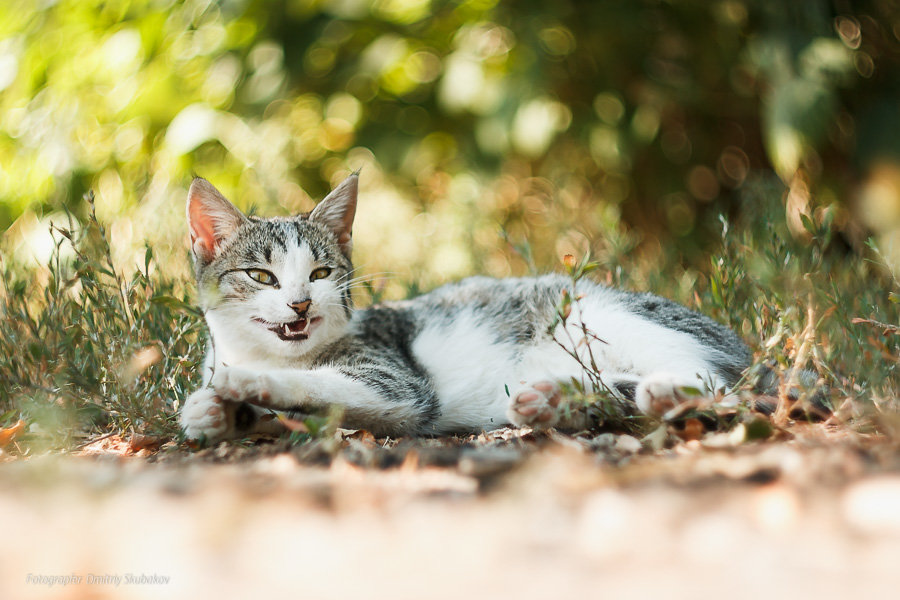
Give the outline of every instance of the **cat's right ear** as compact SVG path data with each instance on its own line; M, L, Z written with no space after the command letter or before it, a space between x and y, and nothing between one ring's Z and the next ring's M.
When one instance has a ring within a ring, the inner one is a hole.
M220 245L242 224L248 219L211 184L203 178L198 177L193 180L189 190L187 205L187 216L191 239L192 250L197 259L203 263L209 263L214 259Z

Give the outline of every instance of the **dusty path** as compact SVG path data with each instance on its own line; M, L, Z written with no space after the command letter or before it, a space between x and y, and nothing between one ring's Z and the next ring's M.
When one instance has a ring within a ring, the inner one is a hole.
M117 439L103 440L82 454L9 460L0 466L0 514L4 515L0 562L0 598L411 598L696 598L895 597L900 589L900 456L893 445L874 439L832 433L812 425L790 440L719 447L692 442L654 453L638 450L634 438L610 435L593 439L523 436L508 430L479 438L401 442L388 450L359 434L347 434L337 443L286 448L276 444L219 448L192 454L178 448L134 455ZM81 576L80 583L48 585L50 576Z

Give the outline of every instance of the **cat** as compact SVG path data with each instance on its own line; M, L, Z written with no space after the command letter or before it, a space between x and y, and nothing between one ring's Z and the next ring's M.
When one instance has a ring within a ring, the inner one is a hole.
M734 385L750 362L750 350L732 330L673 301L647 293L628 292L560 274L525 278L471 277L408 300L385 303L361 310L352 309L351 291L357 281L351 259L353 222L357 204L358 174L350 175L309 213L291 217L262 218L244 215L207 181L196 177L189 188L187 214L199 299L209 329L210 343L203 370L204 385L188 397L179 415L185 438L213 442L257 432L277 433L284 427L271 411L314 413L336 404L342 408L345 427L367 429L377 436L435 435L474 432L509 426L554 427L563 413L561 385L584 378L584 364L593 359L602 385L613 397L646 413L660 415L700 389L717 394ZM558 306L565 289L575 301L579 319L560 320Z

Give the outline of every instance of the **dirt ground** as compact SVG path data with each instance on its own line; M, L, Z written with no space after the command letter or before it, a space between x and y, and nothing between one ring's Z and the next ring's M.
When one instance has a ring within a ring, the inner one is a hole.
M377 440L365 432L339 430L331 437L301 445L268 440L191 452L173 445L110 437L88 444L77 453L18 458L6 453L0 466L0 514L4 518L0 551L0 598L376 598L696 598L896 597L900 592L900 454L890 441L820 425L798 425L768 441L747 442L731 432L655 450L652 441L612 433L577 436L506 429L467 438Z

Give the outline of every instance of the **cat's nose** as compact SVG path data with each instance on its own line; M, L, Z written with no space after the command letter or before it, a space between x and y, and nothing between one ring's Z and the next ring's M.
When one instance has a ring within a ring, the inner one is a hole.
M290 303L287 305L299 315L297 316L305 316L311 303L311 299L306 299L304 300Z

